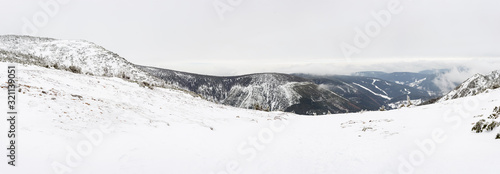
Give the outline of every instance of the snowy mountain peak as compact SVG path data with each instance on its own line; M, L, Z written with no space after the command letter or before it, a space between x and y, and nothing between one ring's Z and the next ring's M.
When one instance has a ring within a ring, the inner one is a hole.
M77 73L100 76L117 77L140 83L158 86L162 86L165 84L161 80L149 75L136 67L135 65L129 62L117 54L105 49L102 47L91 42L80 40L60 40L48 38L43 38L27 36L21 36L8 35L4 36L0 36L0 60L4 61L13 62L36 65L51 68L67 70Z
M497 70L487 75L477 74L473 75L472 77L468 79L460 85L455 89L444 96L439 100L439 102L453 99L476 95L484 92L489 89L496 89L500 87L500 71Z

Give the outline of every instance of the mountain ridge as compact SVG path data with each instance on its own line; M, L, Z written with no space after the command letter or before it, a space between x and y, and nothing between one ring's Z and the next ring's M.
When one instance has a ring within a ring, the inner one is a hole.
M344 97L368 110L378 110L382 105L389 109L395 109L392 104L402 101L406 101L408 95L411 99L424 101L433 97L428 95L425 91L377 78L359 76L337 75L322 75L300 74L295 74L295 75L313 80L317 84L322 86Z
M119 55L91 42L83 40L61 40L49 38L43 38L27 36L4 35L0 37L0 60L4 61L36 65L48 68L62 69L78 73L90 75L113 77L117 77L129 80L147 86L165 86L164 82L159 79L144 72L136 67L136 65L129 62L124 58Z
M169 84L201 95L209 100L223 104L246 108L251 108L257 105L272 111L279 110L309 115L333 113L340 113L356 111L360 110L360 108L341 96L331 91L323 89L308 79L287 74L279 73L257 73L245 75L233 76L215 76L203 75L153 67L138 66L143 70L155 76L164 80Z
M450 89L444 89L435 83L436 80L440 80L439 78L444 74L450 71L449 69L438 69L434 70L425 70L418 72L396 72L388 73L380 71L363 71L350 74L356 76L360 76L377 78L412 87L422 90L427 91L429 95L431 95L435 97L443 95L449 92ZM458 68L457 71L465 71L465 68ZM454 83L453 86L458 86L460 83Z
M465 81L447 94L442 97L437 101L439 102L460 98L471 96L474 96L481 93L487 92L487 90L500 88L500 70L496 70L494 71L493 71L489 74L484 75L479 73L474 75Z
M396 103L406 100L409 95L411 99L424 100L429 99L432 94L428 89L423 89L423 82L429 82L430 79L420 77L434 76L445 70L433 71L426 71L419 74L403 73L413 78L400 83L380 78L366 76L371 74L375 75L384 75L395 76L388 73L380 72L360 72L354 76L343 76L339 75L325 76L317 76L301 74L267 73L257 73L234 76L213 76L144 66L131 63L124 58L94 43L83 40L63 40L48 38L26 36L4 35L0 37L0 61L22 63L63 70L90 75L120 78L137 83L146 87L162 87L177 88L193 95L199 95L212 102L244 108L292 112L309 115L336 113L356 112L362 110L376 110L382 106L392 106ZM427 94L422 93L422 90L427 90Z

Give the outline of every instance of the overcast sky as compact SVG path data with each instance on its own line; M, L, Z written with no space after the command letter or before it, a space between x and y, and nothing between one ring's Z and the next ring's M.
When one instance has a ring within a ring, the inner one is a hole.
M143 0L32 0L28 1L0 0L0 34L25 34L62 39L84 39L100 45L120 55L133 63L198 73L218 75L233 75L246 73L263 72L342 74L365 70L400 71L416 71L435 68L445 68L459 65L470 66L473 61L478 70L487 71L494 69L498 62L495 58L500 56L500 1L496 0L335 0Z

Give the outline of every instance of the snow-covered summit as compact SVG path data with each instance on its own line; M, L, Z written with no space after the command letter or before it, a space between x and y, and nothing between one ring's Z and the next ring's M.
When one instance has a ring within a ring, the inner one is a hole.
M452 91L447 94L440 99L439 102L453 99L476 95L484 92L488 90L489 89L496 89L500 87L500 71L497 70L487 75L477 74L468 79Z
M60 40L48 38L44 38L25 36L6 35L0 37L0 60L4 61L29 64L67 70L79 73L99 76L118 77L136 82L158 86L163 86L164 82L146 73L139 69L133 64L116 54L94 43L82 40Z

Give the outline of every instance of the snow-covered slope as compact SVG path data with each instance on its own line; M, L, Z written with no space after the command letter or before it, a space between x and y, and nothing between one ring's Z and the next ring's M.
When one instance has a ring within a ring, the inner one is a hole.
M489 89L495 89L500 88L500 71L493 71L493 72L487 75L477 74L472 77L468 79L452 91L447 94L441 98L438 102L464 97L477 95L486 91Z
M440 96L450 91L448 90L441 89L435 81L444 80L446 79L441 79L442 75L450 71L449 69L441 69L439 70L426 70L414 73L415 72L397 72L389 73L377 71L371 71L357 72L352 74L353 76L357 76L372 77L382 79L396 83L401 85L405 85L414 88L425 91L430 95L435 97ZM464 71L466 70L460 67L459 71Z
M379 173L383 174L398 173L444 173L465 174L469 173L498 174L498 164L500 140L494 140L499 128L478 135L471 131L472 124L490 114L494 107L500 105L500 89L472 96L425 106L395 110L307 117L281 112L264 112L219 105L177 90L160 88L148 89L120 78L92 76L33 66L18 65L18 74L21 91L18 97L19 113L18 127L19 151L17 168L6 166L6 157L1 158L0 172L9 174L32 173L70 173L74 174L95 173L118 173L122 174L143 173L182 173L205 174L234 173L249 174L272 173L300 174L307 173ZM6 98L6 63L0 63L0 78L3 86L0 98ZM0 138L0 144L6 145L5 138ZM2 120L0 127L5 127L6 122ZM6 107L2 107L1 112L6 113ZM1 105L6 106L4 99ZM94 136L86 136L89 132Z
M134 65L115 53L107 50L102 47L90 42L82 40L62 40L25 36L5 35L0 37L0 61L5 61L30 64L58 69L62 69L78 73L100 76L117 77L148 85L160 86L164 86L164 81L151 76L139 69Z
M310 81L306 79L292 75L275 73L266 73L227 77L223 77L202 75L170 70L151 67L138 66L143 70L155 76L164 80L169 84L190 91L197 93L211 101L228 105L244 108L253 108L257 105L264 109L268 109L272 111L284 111L310 115L319 114L352 112L359 111L361 108L353 104L348 100L326 89L322 88Z
M365 110L377 110L383 106L389 109L392 104L406 101L408 96L413 100L427 100L432 98L426 91L384 80L370 77L353 76L333 75L321 75L299 74L293 74L295 75L309 79L321 86L340 95Z

